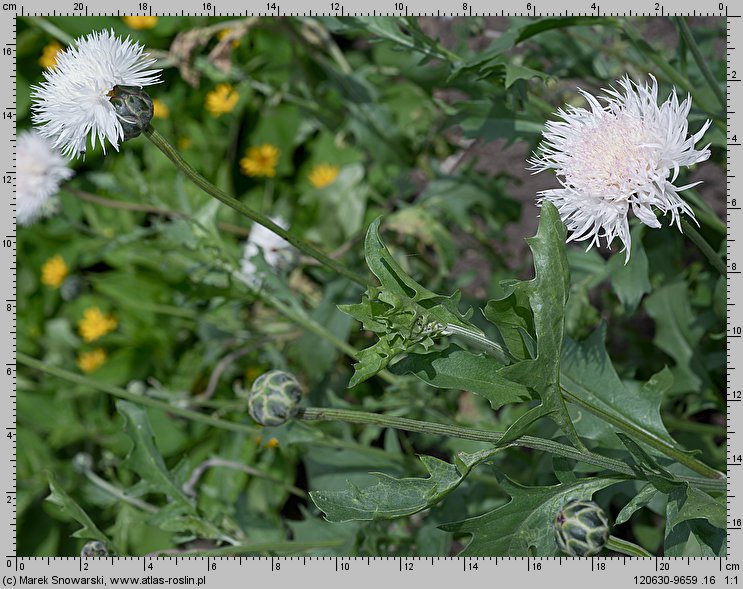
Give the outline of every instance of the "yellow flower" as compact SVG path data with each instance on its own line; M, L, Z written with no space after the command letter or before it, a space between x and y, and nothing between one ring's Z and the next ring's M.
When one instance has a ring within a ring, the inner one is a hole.
M155 98L153 101L153 117L161 119L167 119L170 114L169 108L162 100Z
M59 288L62 284L69 273L69 269L63 258L59 255L55 255L44 263L41 269L41 282L46 285L52 288Z
M182 137L177 140L177 145L180 150L184 150L188 149L193 145L193 141L191 138L187 137Z
M333 183L336 179L339 173L339 167L334 165L324 163L314 167L309 173L308 177L312 185L317 188L323 188Z
M265 448L275 448L279 446L279 442L277 438L273 437L266 442ZM257 446L260 446L262 442L262 436L258 436L255 438L255 442Z
M246 152L246 156L240 160L240 165L242 173L248 176L255 177L274 177L276 174L276 167L279 155L279 151L277 147L271 144L262 144L262 145L250 147Z
M231 33L232 33L232 29L221 29L217 34L217 38L221 41ZM241 43L239 39L233 39L231 44L233 48L239 47Z
M124 16L122 19L126 25L135 30L145 30L154 28L158 20L158 16Z
M231 112L235 107L239 99L239 95L232 85L227 83L222 83L217 85L215 89L209 92L206 97L205 109L213 116L217 117Z
M58 54L62 49L62 47L57 41L53 41L44 47L42 54L38 61L41 66L45 68L53 68L56 64L56 58Z
M84 311L83 317L78 324L79 331L85 342L90 342L94 341L116 329L118 325L117 321L112 315L104 315L98 307L90 307Z
M77 361L77 365L80 369L82 371L86 373L90 373L96 370L105 363L107 356L105 350L101 348L95 350L81 353L78 357Z

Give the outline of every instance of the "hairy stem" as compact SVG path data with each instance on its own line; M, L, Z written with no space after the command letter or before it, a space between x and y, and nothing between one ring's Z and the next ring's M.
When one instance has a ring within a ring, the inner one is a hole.
M495 432L358 411L338 409L306 408L300 410L297 418L307 421L340 421L349 423L368 424L404 430L493 443L498 443L503 436L503 432ZM220 429L255 435L260 429L245 424L228 421L128 391L57 367L51 366L18 351L16 362L79 385L87 386L113 396L154 408ZM573 447L550 440L529 436L523 436L509 445L529 448L551 453L610 470L632 478L637 478L637 473L623 462L593 453L580 451ZM722 479L708 479L682 476L678 478L703 489L720 492L726 490L726 481Z
M502 432L495 432L386 415L352 410L316 408L304 408L299 411L297 418L309 421L339 421L358 424L367 424L403 430L492 443L498 443L504 435ZM589 452L580 451L573 447L550 440L531 436L523 436L508 445L547 452L616 472L628 477L637 478L637 473L624 462ZM701 479L696 477L678 477L702 488L719 491L726 489L724 480Z
M653 557L653 555L640 546L629 541L618 538L614 536L610 536L606 545L606 549L633 557Z
M562 396L568 401L586 409L603 420L622 429L634 437L690 469L710 479L724 480L724 475L688 454L665 441L654 436L642 429L638 428L616 416L608 413L590 403L584 399L561 386Z
M341 275L363 286L367 284L368 280L352 271L340 262L331 258L312 245L282 228L265 215L253 209L216 187L185 161L174 147L155 129L150 124L143 134L165 155L169 158L182 173L197 186L205 192L244 216L262 225L287 241L304 253L316 259L324 265Z
M458 336L475 345L485 350L493 356L505 364L510 364L513 359L507 351L500 345L477 332L457 325L448 324L442 333L444 335L453 335Z

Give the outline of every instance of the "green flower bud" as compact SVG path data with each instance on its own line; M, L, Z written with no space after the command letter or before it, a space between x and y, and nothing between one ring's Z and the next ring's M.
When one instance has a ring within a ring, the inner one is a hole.
M265 426L277 426L281 425L293 417L298 411L298 404L302 397L302 390L300 384L294 375L280 370L272 370L260 376L254 381L248 397L248 406L251 417L258 423Z
M153 103L149 95L143 89L129 86L114 86L110 99L111 103L114 107L124 132L124 141L137 137L147 128L153 116Z
M104 543L97 541L90 541L85 544L81 550L81 557L104 557L110 555Z
M554 523L555 539L560 550L571 556L593 556L599 553L609 540L609 524L605 513L601 507L593 501L583 500L575 500L567 502L557 514Z

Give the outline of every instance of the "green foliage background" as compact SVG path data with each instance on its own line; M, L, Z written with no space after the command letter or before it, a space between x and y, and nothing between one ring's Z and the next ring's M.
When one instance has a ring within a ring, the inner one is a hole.
M153 29L134 31L117 17L18 19L18 129L30 126L30 86L41 80L40 56L44 46L107 27L143 42L160 60L164 81L149 92L169 108L169 117L152 122L204 176L252 207L285 218L295 232L373 281L366 262L387 289L408 280L417 297L450 312L475 308L467 323L504 343L521 364L504 368L460 342L397 349L393 324L389 348L406 356L385 375L351 381L354 361L337 345L301 328L310 319L347 347L367 349L378 339L336 306L359 303L363 289L300 257L291 269L268 277L258 294L234 278L250 223L195 188L144 138L131 141L104 157L98 149L74 164L77 176L62 189L60 214L18 232L18 351L78 375L78 354L102 346L109 356L102 367L76 383L25 367L18 373L18 554L75 556L87 539L100 539L119 555L141 555L173 549L191 553L424 556L558 554L549 525L563 500L592 497L609 513L613 534L657 555L719 555L725 552L724 495L687 481L693 472L644 444L646 434L721 471L725 471L725 282L677 230L634 227L631 262L614 252L563 246L562 224L544 213L539 236L528 247L524 238L536 233L535 193L556 181L526 173L526 158L538 141L544 123L563 102L582 104L576 86L596 93L622 76L656 75L664 98L674 85L695 99L689 126L694 132L709 117L712 160L689 175L707 182L684 193L695 207L704 237L722 253L725 245L723 180L726 157L725 114L673 21L664 19L318 18L245 19L161 18ZM541 401L545 407L564 407L559 391L549 389L550 373L577 395L556 418L537 420L527 433L566 444L581 443L593 452L634 465L639 481L539 450L349 423L296 421L268 431L253 424L238 393L269 368L295 372L307 391L303 405L363 411L504 432ZM693 19L688 22L708 65L724 90L724 19ZM272 143L280 152L275 178L248 178L238 163L249 146ZM76 324L91 305L116 315L118 329L91 345L81 341ZM204 108L207 94L219 83L230 82L241 96L233 112L214 118ZM62 290L40 283L41 265L59 253L72 271ZM321 162L339 166L339 177L324 189L312 186L307 174ZM190 494L183 490L195 468L212 458L240 467L208 467ZM634 435L584 409L580 399L635 427ZM236 425L232 430L187 418L184 407ZM498 385L500 371L513 381L532 375L522 390ZM548 348L552 356L534 358L524 334ZM382 214L380 233L363 247L368 226ZM216 369L221 372L213 398L202 398ZM115 400L105 387L128 390L135 400ZM221 29L235 30L237 46L216 38ZM537 299L552 309L530 317ZM442 296L461 288L459 302ZM534 264L546 271L532 282Z

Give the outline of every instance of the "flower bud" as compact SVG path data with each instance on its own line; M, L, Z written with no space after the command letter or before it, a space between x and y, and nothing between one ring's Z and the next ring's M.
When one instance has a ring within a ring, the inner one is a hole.
M272 370L260 376L254 381L248 397L248 406L251 417L258 423L265 426L277 426L281 425L293 417L298 411L298 404L302 397L302 391L301 386L295 376L290 373L278 370Z
M90 541L85 544L81 550L81 557L104 557L110 555L104 543L99 541Z
M81 452L76 454L73 458L73 467L77 473L83 474L93 469L93 458L87 453Z
M139 136L148 126L153 116L153 103L151 98L143 89L130 86L114 86L110 99L124 132L123 140L128 140Z
M609 524L605 513L601 507L593 501L583 500L568 501L556 515L554 525L555 539L560 550L571 556L593 556L599 553L609 540Z

